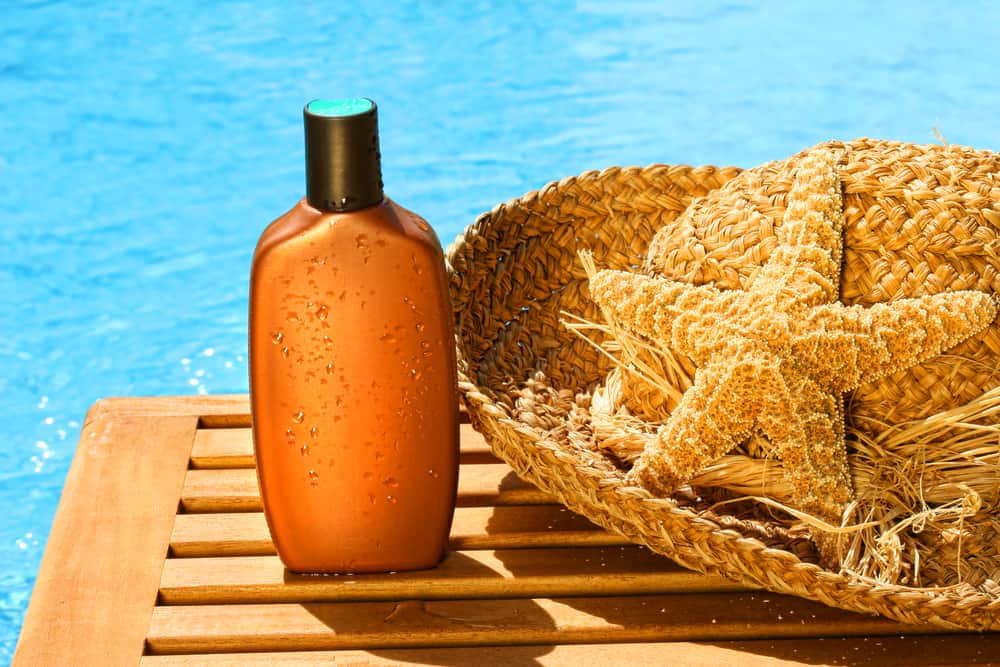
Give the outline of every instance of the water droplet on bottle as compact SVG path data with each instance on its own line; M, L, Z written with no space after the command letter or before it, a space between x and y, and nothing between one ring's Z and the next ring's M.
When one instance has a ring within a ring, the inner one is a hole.
M271 334L271 339L274 344L280 344L284 338L284 333L280 330Z
M402 299L404 303L410 303L410 300L408 296L404 296Z
M316 314L317 318L321 321L326 321L328 314L328 309L326 305L322 305L317 309Z
M334 372L334 366L331 362L326 365L326 373L331 376Z
M328 350L333 348L333 344L332 340L328 335L324 335L322 338L323 342L325 346Z
M396 339L391 333L385 333L379 337L379 340L388 343L394 343Z
M425 325L421 322L417 322L415 325L415 330L419 333L424 331L425 327Z
M369 492L368 496L369 500L372 505L376 504L376 498L375 494Z
M307 443L303 443L300 448L300 453L304 456L308 455L309 451L309 446Z
M380 461L384 460L385 456L382 452L376 452L374 457L376 462L380 462Z
M315 470L311 469L308 472L309 481L312 486L318 486L319 482L319 474Z
M383 485L393 488L399 487L399 481L392 477L388 477L382 480Z
M398 502L396 498L395 497L391 495L386 495L386 500L392 504L396 504Z
M310 435L313 440L317 440L318 438L318 427L314 426L310 428Z
M428 469L428 475L436 479L440 477L439 473L432 469Z
M305 417L305 414L301 409L292 415L292 418L295 423L302 423Z
M363 249L367 247L367 236L364 234L360 234L355 237L356 248Z
M283 347L281 353L284 358L288 358L290 353L290 349L287 347Z
M420 379L421 375L421 373L418 369L412 368L410 370L411 379L415 381Z
M294 431L290 428L286 430L285 434L286 436L286 440L289 445L294 445L296 441L296 437Z

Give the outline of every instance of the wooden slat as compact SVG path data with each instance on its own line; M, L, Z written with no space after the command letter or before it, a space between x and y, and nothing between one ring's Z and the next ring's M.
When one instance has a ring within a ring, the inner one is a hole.
M605 546L630 544L625 538L604 531L580 516L558 505L499 507L464 507L456 508L450 536L449 549L486 549L573 546ZM273 555L275 551L263 513L232 513L228 514L182 514L177 516L171 538L170 552L173 557L192 557Z
M169 406L172 414L176 412L180 401L188 401L183 407L195 410L200 418L199 426L203 428L248 428L252 425L249 410L249 395L241 395L226 395L191 397L173 397L166 399L141 399L149 401L173 401ZM464 424L469 423L469 415L464 405L459 403L459 423Z
M867 638L830 638L822 640L803 639L694 642L503 646L486 646L467 648L436 648L351 650L307 652L216 654L145 656L141 663L142 667L298 667L319 664L382 667L394 666L409 667L433 665L474 665L478 667L506 667L512 665L536 665L540 667L604 667L610 665L628 665L632 667L660 667L668 664L731 667L781 667L824 664L905 665L909 667L936 667L966 665L996 665L1000 659L1000 634L963 634L938 636L891 636Z
M584 598L284 604L165 606L155 608L147 640L152 653L316 650L359 648L625 642L630 641L678 641L878 635L899 635L916 629L878 617L853 614L797 598L758 593L710 594Z
M245 512L262 510L255 470L251 469L226 469L222 470L189 470L181 494L181 508L187 512ZM460 469L457 506L477 506L539 504L550 504L554 502L553 498L518 478L507 464L464 464Z
M272 555L276 553L263 512L245 512L241 513L180 514L176 517L171 538L169 556L174 557L203 557Z
M124 419L133 418L150 418L192 416L201 421L214 419L225 420L232 416L249 415L249 400L247 394L230 394L228 395L144 397L115 397L102 399L92 406L91 411L98 405L107 413L112 413Z
M191 467L198 469L243 468L253 468L255 464L252 439L252 432L250 428L211 428L198 430L191 455Z
M198 430L191 456L191 467L198 469L254 468L254 457L251 428L205 428ZM484 438L468 424L461 424L460 431L461 463L465 464L470 463L494 463L498 461Z
M180 508L186 512L233 512L262 511L262 507L255 469L225 469L223 470L188 470L180 497Z
M63 491L22 630L14 661L15 665L99 665L135 663L142 654L145 634L157 593L161 571L198 419L194 415L142 417L143 401L99 401L89 410ZM164 409L162 400L152 405L158 412Z
M451 551L435 569L394 573L332 576L298 575L287 571L276 556L166 559L160 586L160 601L164 604L232 604L258 602L303 602L307 601L439 599L621 595L643 593L739 591L749 589L717 576L701 575L678 566L666 558L639 546L621 547L534 549L483 551Z

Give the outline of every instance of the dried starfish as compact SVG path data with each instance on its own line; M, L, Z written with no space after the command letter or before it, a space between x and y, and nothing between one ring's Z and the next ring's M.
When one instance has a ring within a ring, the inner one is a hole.
M844 440L843 393L864 383L924 361L984 329L997 315L992 297L978 291L957 291L866 307L842 305L838 300L843 234L840 188L835 155L826 150L804 156L794 179L785 215L776 235L780 243L744 289L723 291L709 285L697 286L645 275L605 269L590 279L591 297L622 327L690 357L697 367L693 384L629 473L628 480L665 496L758 430L766 436L774 455L782 461L798 508L840 526L844 508L853 496ZM825 565L837 564L833 538L819 535L817 541Z

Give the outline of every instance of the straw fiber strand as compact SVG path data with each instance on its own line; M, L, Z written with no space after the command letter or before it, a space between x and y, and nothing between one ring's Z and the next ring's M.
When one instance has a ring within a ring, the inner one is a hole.
M896 584L820 568L806 530L771 520L774 512L746 503L716 505L721 496L700 487L684 487L664 499L626 482L623 466L595 444L602 427L591 408L610 397L609 372L629 394L640 388L605 355L563 324L568 313L593 322L602 320L587 291L587 273L576 258L579 250L589 250L601 268L648 272L693 284L740 290L776 247L775 227L781 221L798 156L751 169L669 166L614 168L557 181L481 215L447 251L456 322L460 389L473 423L516 473L596 523L668 556L687 567L852 610L879 614L905 622L979 629L1000 629L1000 595L996 582L996 498L986 498L964 537L945 531L920 537L947 558L967 561L959 578L947 564L926 564L921 587ZM824 144L842 154L841 171L845 231L840 300L845 304L872 304L968 288L996 294L1000 291L1000 155L956 146L921 146L862 139ZM1000 327L995 323L948 354L861 387L847 397L848 421L874 438L892 426L961 406L996 388ZM677 404L663 397L647 414L634 409L637 442L656 432L649 416ZM994 410L983 412L986 424L999 422ZM864 483L866 472L854 470L855 484ZM678 359L682 377L691 361Z

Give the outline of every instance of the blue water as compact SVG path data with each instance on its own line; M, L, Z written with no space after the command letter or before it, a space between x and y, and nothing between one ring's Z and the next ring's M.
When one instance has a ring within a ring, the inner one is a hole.
M562 176L611 165L660 162L752 165L787 155L824 139L864 136L931 143L935 126L952 142L1000 151L1000 50L1000 3L889 3L675 2L339 2L289 8L277 0L245 2L16 2L0 1L0 508L0 660L10 660L85 410L100 396L244 392L247 388L245 320L249 260L262 228L303 193L301 106L314 97L370 96L379 101L386 188L397 201L426 215L446 244L482 210Z

